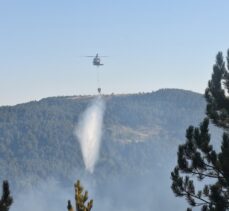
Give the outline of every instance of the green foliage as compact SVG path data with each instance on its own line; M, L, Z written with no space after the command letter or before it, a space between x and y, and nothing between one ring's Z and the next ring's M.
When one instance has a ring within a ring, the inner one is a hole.
M210 142L211 140L208 127L209 125L209 119L205 118L200 125L201 126L195 128L191 125L186 132L186 140L185 144L179 146L177 156L177 165L171 174L172 184L171 188L177 197L185 197L190 206L195 207L202 207L202 211L225 211L229 209L229 136L228 132L229 122L229 99L225 94L229 89L229 81L228 72L225 67L222 54L221 52L216 55L216 63L213 68L212 78L209 82L206 91L207 108L206 108L208 117L212 120L214 124L225 129L225 131L222 138L221 151L216 152ZM196 190L194 183L198 180L203 184L204 184L202 189ZM190 178L194 176L194 180Z
M3 181L2 188L2 196L0 200L0 211L8 211L13 202L13 199L10 194L9 184L8 181Z
M188 91L173 89L164 89L152 93L123 95L112 95L104 96L106 103L106 107L104 119L103 143L100 152L100 159L97 165L95 173L97 177L97 181L107 179L107 175L116 175L124 172L130 174L142 174L152 169L152 160L163 153L167 155L169 153L167 148L178 144L183 135L183 131L190 122L194 124L200 121L204 114L204 109L205 103L202 95ZM0 107L0 178L8 178L15 187L34 184L40 179L45 179L49 176L54 177L61 181L71 182L74 176L72 172L72 166L76 169L79 174L84 171L84 165L79 145L74 135L74 131L82 113L91 102L95 96L78 96L76 97L53 97L34 102L12 106L8 106ZM161 148L158 152L156 145ZM168 160L164 159L160 162L165 162Z
M225 62L224 61L222 52L219 52L216 57L216 63L213 68L213 72L211 80L208 83L208 87L205 92L205 94L207 102L207 106L206 110L207 114L213 121L216 125L221 127L227 129L229 128L229 100L228 96L229 86L229 73L225 66ZM229 67L229 51L228 49L227 56L227 67Z
M75 189L75 193L76 209L78 211L90 211L92 209L93 205L93 200L89 200L91 201L87 202L88 199L88 193L86 190L84 193L84 189L81 185L79 179L75 185L74 184ZM72 211L74 210L71 204L71 202L69 199L68 203L68 207L67 205L68 211ZM86 202L88 203L86 204L85 204Z
M67 207L68 211L74 211L74 209L73 208L70 200L68 200L68 204Z

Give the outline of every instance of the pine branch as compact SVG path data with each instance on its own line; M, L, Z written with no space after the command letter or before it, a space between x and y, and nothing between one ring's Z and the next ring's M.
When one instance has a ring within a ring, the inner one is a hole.
M210 202L200 197L185 190L184 189L185 194L183 194L187 197L190 196L203 202L205 203L203 204L208 204L209 205L213 203L211 202Z

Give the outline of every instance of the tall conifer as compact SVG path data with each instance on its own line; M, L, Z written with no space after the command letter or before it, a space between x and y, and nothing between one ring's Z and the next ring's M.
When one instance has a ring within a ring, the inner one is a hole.
M229 65L229 50L227 56L227 68L226 68L222 52L219 52L216 57L216 62L213 68L213 73L211 79L208 83L208 86L205 92L205 96L207 103L206 111L207 117L202 122L199 127L190 126L186 132L186 142L178 147L177 160L177 165L171 175L172 183L171 187L176 196L181 197L185 197L191 207L200 207L202 211L225 211L229 209L229 130L229 71L228 73ZM211 139L208 128L209 124L209 118L217 126L223 128L224 130L221 143L221 151L216 152L210 142ZM203 188L197 191L194 183L198 180L203 183ZM190 211L191 208L186 209Z

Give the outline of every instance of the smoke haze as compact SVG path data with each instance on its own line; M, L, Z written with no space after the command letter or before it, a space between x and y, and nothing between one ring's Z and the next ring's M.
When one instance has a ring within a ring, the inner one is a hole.
M122 97L106 98L106 111L105 108L105 98L98 97L93 99L91 98L79 100L78 104L71 99L72 106L67 108L63 103L63 108L68 111L65 117L72 120L68 122L64 121L58 128L58 136L61 136L61 142L65 145L55 145L56 141L49 145L51 149L61 146L61 151L56 151L57 156L49 163L55 167L61 166L60 170L47 172L41 181L39 175L31 175L31 179L24 176L21 178L17 177L17 180L24 184L31 183L30 187L17 189L9 180L14 202L10 210L15 211L40 211L44 210L57 211L67 210L67 200L71 200L72 204L75 204L74 193L74 184L78 178L82 185L89 193L89 199L94 199L93 211L134 211L145 210L143 211L172 210L181 211L186 209L188 205L184 198L176 198L170 188L171 184L170 173L176 165L178 145L184 142L185 130L189 124L198 125L199 119L191 118L197 116L201 119L202 112L195 108L200 106L198 103L194 108L191 116L187 109L193 103L195 98L186 98L177 102L177 98L174 99L170 93L167 101L163 104L165 97L157 99L159 95L150 94L137 96ZM141 139L141 134L149 134L149 130L157 134L147 139ZM70 163L71 171L59 162L63 159L66 164ZM66 126L69 128L68 133L60 130ZM53 101L47 101L47 107L53 104ZM66 152L63 156L58 157L62 151ZM147 130L138 130L143 126ZM178 110L179 114L170 111ZM171 103L173 98L176 103ZM37 170L34 174L41 173ZM92 101L88 105L88 99ZM61 177L65 174L68 177ZM176 106L181 104L181 108ZM60 135L64 134L66 138ZM54 135L54 140L57 139Z

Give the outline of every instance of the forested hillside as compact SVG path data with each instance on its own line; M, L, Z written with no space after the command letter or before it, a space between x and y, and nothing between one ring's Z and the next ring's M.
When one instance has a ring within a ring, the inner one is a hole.
M2 178L8 178L12 183L23 184L32 183L39 178L45 178L48 176L54 176L64 181L72 177L71 173L73 168L79 172L84 169L82 158L79 145L74 134L74 129L78 121L81 114L93 98L93 96L73 96L71 97L53 97L14 106L5 106L0 108L0 174ZM156 92L142 94L120 95L114 95L104 96L106 102L106 106L101 154L95 173L106 177L106 173L110 174L139 172L146 171L152 161L151 158L157 156L158 151L155 147L156 145L160 146L160 154L168 148L176 148L178 143L183 140L185 129L190 123L198 123L204 114L204 100L201 95L189 91L164 89ZM139 163L136 169L136 162Z
M178 144L184 141L185 130L191 124L198 124L204 115L205 102L202 95L188 91L172 89L163 89L156 92L124 95L111 95L103 96L106 103L102 142L99 159L92 176L84 172L84 165L79 145L74 134L75 128L82 113L92 101L94 96L53 97L14 106L8 106L0 107L0 174L2 180L7 178L15 189L35 185L38 181L53 177L64 184L72 184L76 178L86 178L94 184L97 194L102 200L109 195L113 202L120 201L119 206L115 205L112 209L120 209L125 206L126 199L120 196L120 191L127 187L132 193L138 190L140 194L148 192L152 195L160 188L165 188L170 198L170 172L176 160L176 152ZM140 210L137 197L127 209L131 210ZM161 202L161 197L153 196L160 205L171 207L169 202L165 204ZM157 182L156 178L160 178L161 184ZM98 208L102 210L102 206L97 204Z

